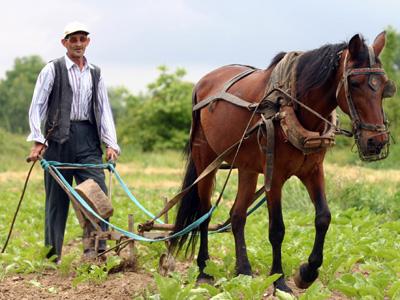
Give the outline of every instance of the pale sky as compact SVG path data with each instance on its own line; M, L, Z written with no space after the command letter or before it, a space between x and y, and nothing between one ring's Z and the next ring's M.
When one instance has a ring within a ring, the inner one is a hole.
M1 35L0 40L0 79L5 78L5 71L11 68L16 57L38 54L46 61L62 56L65 52L60 42L65 24L76 20L87 24L91 33L91 43L87 50L87 57L89 61L101 67L107 86L125 86L134 93L145 91L146 85L154 80L158 74L157 69L158 65L167 65L172 71L177 67L184 67L188 73L185 79L195 82L214 68L227 64L236 63L252 65L264 69L279 51L310 50L328 43L337 43L349 40L355 33L361 33L371 44L377 34L390 25L400 32L400 0L342 0L334 1L312 0L293 1L283 0L248 0L244 1L220 0L79 0L58 1L54 0L1 1L0 20Z

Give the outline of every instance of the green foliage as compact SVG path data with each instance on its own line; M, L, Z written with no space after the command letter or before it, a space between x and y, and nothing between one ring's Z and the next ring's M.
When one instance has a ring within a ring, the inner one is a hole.
M153 297L153 299L172 300L182 300L189 299L190 295L193 296L192 290L196 284L191 283L184 286L182 279L179 275L169 278L163 277L158 274L155 274L155 279L159 292L158 297ZM207 289L203 291L207 293ZM191 299L197 299L195 298L190 298Z
M385 47L380 57L382 61L385 70L389 78L396 81L399 79L400 63L400 35L393 26L389 26L386 30L386 42Z
M300 299L329 299L330 295L361 299L397 299L400 293L398 278L400 271L400 256L399 247L400 223L398 219L400 208L400 193L392 182L376 184L362 181L357 182L344 180L339 174L327 173L327 196L332 210L332 222L328 231L324 251L324 261L319 278L309 289L300 295ZM141 299L252 299L261 299L267 288L271 288L272 279L268 276L272 261L271 247L268 240L268 219L265 205L248 218L245 229L248 254L255 277L235 276L235 259L234 240L231 233L210 234L209 241L211 260L207 263L206 272L215 276L215 285L203 284L196 288L197 266L191 261L189 270L173 274L168 278L155 275L156 287L149 289ZM109 279L108 270L114 265L113 261L101 266L74 263L81 250L77 247L78 254L65 255L59 267L45 259L47 249L43 247L44 196L41 169L38 167L30 184L14 229L14 233L6 252L0 256L0 279L18 273L39 273L48 268L56 268L62 276L76 272L74 285L86 282L101 282ZM179 153L169 151L165 153L135 153L131 162L117 165L117 170L124 170L123 177L133 193L150 211L157 212L163 205L162 196L172 196L180 185L183 161ZM314 240L314 208L299 180L291 179L285 187L283 197L286 233L282 248L283 269L287 278L291 278L302 262L306 261L311 251ZM0 220L0 245L3 245L19 196L22 179L9 177L7 181L0 181ZM114 212L111 222L126 229L126 213L135 213L135 223L149 219L131 204L119 187L114 184L112 189ZM137 247L139 264L142 271L148 274L156 274L159 256L166 251L164 243L139 243ZM234 172L223 200L212 219L213 224L225 221L236 193L237 172ZM81 230L72 210L68 219L65 244L79 238ZM217 181L217 192L219 191L226 173L220 171ZM31 285L39 285L38 280ZM377 169L376 173L385 173Z
M121 260L118 256L112 256L108 257L106 263L99 265L86 263L81 265L77 267L76 272L76 276L73 281L73 285L75 286L81 283L86 282L100 283L106 280L108 276L109 271L120 264Z
M230 295L232 299L252 299L257 300L262 298L265 291L272 283L282 275L279 274L275 274L267 277L268 278L262 277L253 278L250 276L240 275L229 280L223 281L222 280L221 285L223 292L221 293Z
M0 81L0 104L1 108L0 119L0 126L8 131L16 133L27 133L29 128L27 114L31 102L37 75L46 63L38 56L34 55L15 59L13 69L6 72L6 78Z
M202 284L198 287L195 287L195 282L193 277L189 282L185 282L184 278L178 273L173 273L170 278L163 277L155 273L155 279L159 293L151 298L152 299L174 300L177 299L252 299L257 300L262 298L265 291L280 276L279 274L271 275L266 278L262 277L254 278L250 276L240 275L229 280L224 277L220 278L213 286L208 284Z
M327 299L331 296L331 292L324 287L322 285L320 282L316 281L299 297L299 300L318 300Z
M388 193L387 191L390 185L391 184L385 185L380 184L375 186L371 185L366 186L364 182L353 182L353 185L342 185L337 187L330 200L335 203L343 209L354 208L360 209L367 208L372 211L379 214L387 214L395 218L400 218L400 196L399 191ZM392 183L392 187L395 188L393 185Z
M26 274L36 272L41 272L47 269L56 269L56 265L52 262L45 258L45 256L48 251L48 249L44 247L38 247L36 248L30 248L26 251L21 251L17 252L12 255L7 253L2 254L0 261L0 266L4 265L4 272L0 273L0 277L4 277L8 273L24 273Z
M358 299L384 299L384 292L388 285L390 278L384 273L379 275L377 274L373 274L367 277L366 277L359 273L348 273L343 275L339 278L331 282L331 286L338 290L348 297L354 297Z
M398 90L400 89L400 33L393 27L389 26L386 30L386 42L385 47L381 55L381 59L386 72L389 78L390 79L395 81ZM384 107L391 125L392 134L399 138L400 132L399 128L400 122L400 95L398 91L394 98L385 100Z
M389 295L390 299L399 299L400 297L400 281L396 282L391 286L391 287L388 292L388 297Z
M61 262L58 266L58 269L61 275L64 276L68 276L73 270L73 262L78 259L78 255L75 253L71 253L69 254L63 255Z
M148 85L148 93L137 98L132 96L127 103L127 110L124 118L120 125L119 133L124 144L138 144L145 151L149 151L163 149L183 149L189 134L191 118L191 96L193 84L183 81L183 77L186 73L184 69L178 69L173 73L169 73L165 65L158 68L161 73L157 79L152 83Z

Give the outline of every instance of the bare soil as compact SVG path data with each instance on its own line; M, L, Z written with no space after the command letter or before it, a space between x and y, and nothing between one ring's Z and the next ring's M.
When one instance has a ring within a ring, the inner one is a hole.
M72 284L73 276L62 276L58 270L51 270L38 274L16 275L6 277L0 284L0 300L19 299L19 300L42 299L75 299L86 300L109 299L132 299L137 296L144 295L146 290L155 290L155 284L153 275L142 271L130 272L122 272L110 275L106 281L100 284L90 283L84 283L80 284L75 287ZM297 297L303 293L303 290L297 288L292 279L288 279L288 286L293 290L293 294ZM273 288L270 287L265 291L263 299L279 299L273 295ZM185 271L188 267L187 263L179 264L175 267L179 270ZM339 294L332 294L330 299L348 299Z
M75 287L72 286L72 276L65 277L60 275L58 271L53 270L39 274L32 274L8 277L0 283L0 299L80 299L84 300L89 299L93 300L98 299L130 299L143 293L146 288L154 284L152 275L140 272L129 272L113 274L103 283L99 284L89 283L80 284Z

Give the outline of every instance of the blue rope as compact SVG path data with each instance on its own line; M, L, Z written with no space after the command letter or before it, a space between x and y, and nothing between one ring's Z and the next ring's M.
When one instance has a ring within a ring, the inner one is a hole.
M212 206L208 212L198 219L180 231L166 237L162 237L155 239L147 238L142 236L125 230L109 222L96 213L90 206L75 190L66 180L57 167L65 166L76 167L84 167L105 169L107 168L113 172L126 193L135 204L150 217L154 218L155 216L145 209L129 190L117 171L115 169L114 165L110 163L102 164L90 164L62 163L54 161L47 161L43 158L40 162L44 170L48 172L48 168L52 168L68 190L79 203L89 212L99 220L107 224L119 232L132 239L139 241L147 242L166 241L189 233L194 229L198 227L206 220L210 217L216 208L216 206ZM247 213L247 217L251 214L263 204L267 200L265 196L252 208ZM225 226L210 233L215 233L225 231L231 227L231 223ZM164 223L160 220L156 219L160 223Z
M109 169L110 167L111 172L113 172L118 181L125 192L128 196L135 204L138 207L148 216L153 219L155 219L155 221L161 224L163 224L165 223L161 220L157 218L149 211L136 199L124 182L119 174L116 170L113 164L109 164Z
M45 171L46 170L51 166L58 167L64 167L62 166L71 167L83 168L85 167L89 168L106 169L110 168L111 163L97 164L89 164L69 163L63 163L55 161L48 161L44 159L41 159L40 163Z
M148 216L153 219L156 217L142 205L135 197L130 191L129 189L122 179L112 163L98 164L89 164L67 163L62 163L55 161L47 161L43 158L40 163L45 171L50 166L54 166L55 168L64 166L71 167L83 167L101 169L108 169L115 174L115 176L125 192L128 196L131 201L138 207ZM155 221L161 224L164 224L163 220L157 219Z
M109 222L104 219L93 210L88 204L72 187L66 180L57 168L53 167L52 169L56 172L57 175L69 191L80 204L89 212L99 220L107 224L111 227L128 237L138 241L149 242L164 241L175 238L188 233L198 226L208 218L211 216L216 207L214 205L210 210L210 211L194 222L182 230L172 235L165 237L155 239L147 238L131 232L125 230Z

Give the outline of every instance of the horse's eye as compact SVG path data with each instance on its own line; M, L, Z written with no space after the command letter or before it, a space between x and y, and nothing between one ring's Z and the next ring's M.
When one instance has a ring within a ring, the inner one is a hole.
M360 83L355 80L350 80L349 82L352 87L359 87L360 85Z

